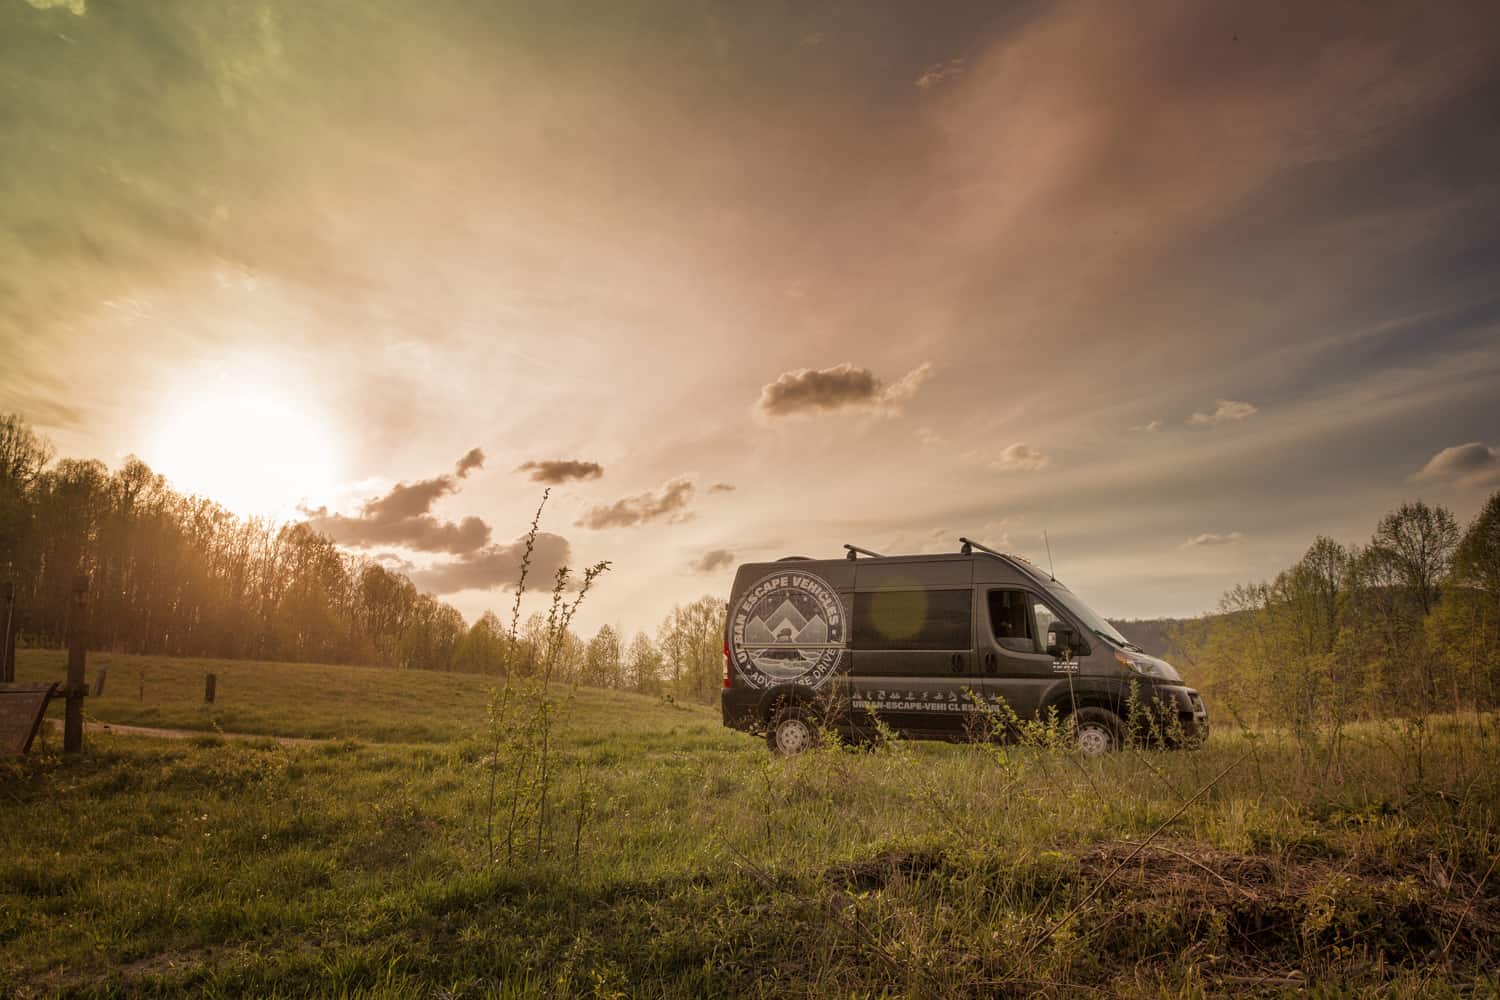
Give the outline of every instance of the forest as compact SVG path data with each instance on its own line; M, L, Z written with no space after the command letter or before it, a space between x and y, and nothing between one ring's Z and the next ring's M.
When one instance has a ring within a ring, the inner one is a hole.
M135 457L113 472L97 460L55 459L51 445L18 415L0 415L0 582L15 586L14 629L22 646L57 647L64 644L76 578L86 574L90 647L120 653L367 665L496 674L513 662L522 674L531 669L547 626L541 613L518 623L517 635L491 611L469 625L455 608L419 590L406 576L372 560L350 554L304 523L279 524L237 516L209 499L182 493ZM642 632L627 640L608 624L590 638L564 635L553 669L556 679L706 701L716 696L721 673L722 601L706 596L667 614L654 638Z
M1266 725L1288 730L1304 748L1328 752L1332 760L1350 723L1375 718L1397 722L1403 737L1419 745L1431 737L1427 721L1432 714L1492 711L1500 694L1500 492L1496 492L1465 530L1449 510L1416 499L1381 518L1367 544L1350 546L1319 536L1298 562L1267 582L1241 584L1224 594L1217 614L1178 624L1170 640L1172 656L1224 716L1243 727Z

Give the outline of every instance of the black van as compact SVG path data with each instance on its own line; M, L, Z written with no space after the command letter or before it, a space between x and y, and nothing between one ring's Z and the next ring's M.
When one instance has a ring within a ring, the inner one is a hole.
M1065 719L1083 752L1098 755L1121 747L1129 726L1153 719L1148 730L1158 741L1194 745L1206 736L1209 722L1202 698L1167 663L1144 653L1064 586L1023 559L962 538L958 554L888 556L846 545L846 558L822 560L791 556L775 562L742 564L737 571L728 604L722 708L725 726L766 735L772 751L791 754L813 746L820 726L836 727L845 737L861 738L881 723L904 736L961 741L997 731L976 721Z

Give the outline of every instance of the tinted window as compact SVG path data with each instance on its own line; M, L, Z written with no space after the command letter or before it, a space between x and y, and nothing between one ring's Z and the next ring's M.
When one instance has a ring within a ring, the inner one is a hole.
M917 590L903 591L855 592L853 618L853 645L855 649L888 650L966 650L971 648L972 593L968 590Z
M1018 590L990 590L987 597L990 624L995 640L1001 647L1022 652L1035 652L1037 648L1032 623L1032 599L1026 592Z

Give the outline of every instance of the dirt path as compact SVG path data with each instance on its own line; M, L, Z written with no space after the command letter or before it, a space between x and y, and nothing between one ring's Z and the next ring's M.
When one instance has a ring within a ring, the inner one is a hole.
M271 740L281 745L294 746L314 746L332 742L325 738L300 738L195 730L155 728L96 722L85 722L85 732L182 740L204 737L216 737L231 741ZM54 729L61 729L63 725L62 719L47 720Z

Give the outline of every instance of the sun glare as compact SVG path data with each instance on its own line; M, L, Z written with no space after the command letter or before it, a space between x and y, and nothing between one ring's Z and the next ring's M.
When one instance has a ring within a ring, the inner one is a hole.
M210 498L237 514L285 519L295 515L299 504L319 504L332 493L337 482L335 441L321 413L273 388L261 386L237 386L226 391L198 390L177 398L162 411L149 452L142 457L178 488Z

